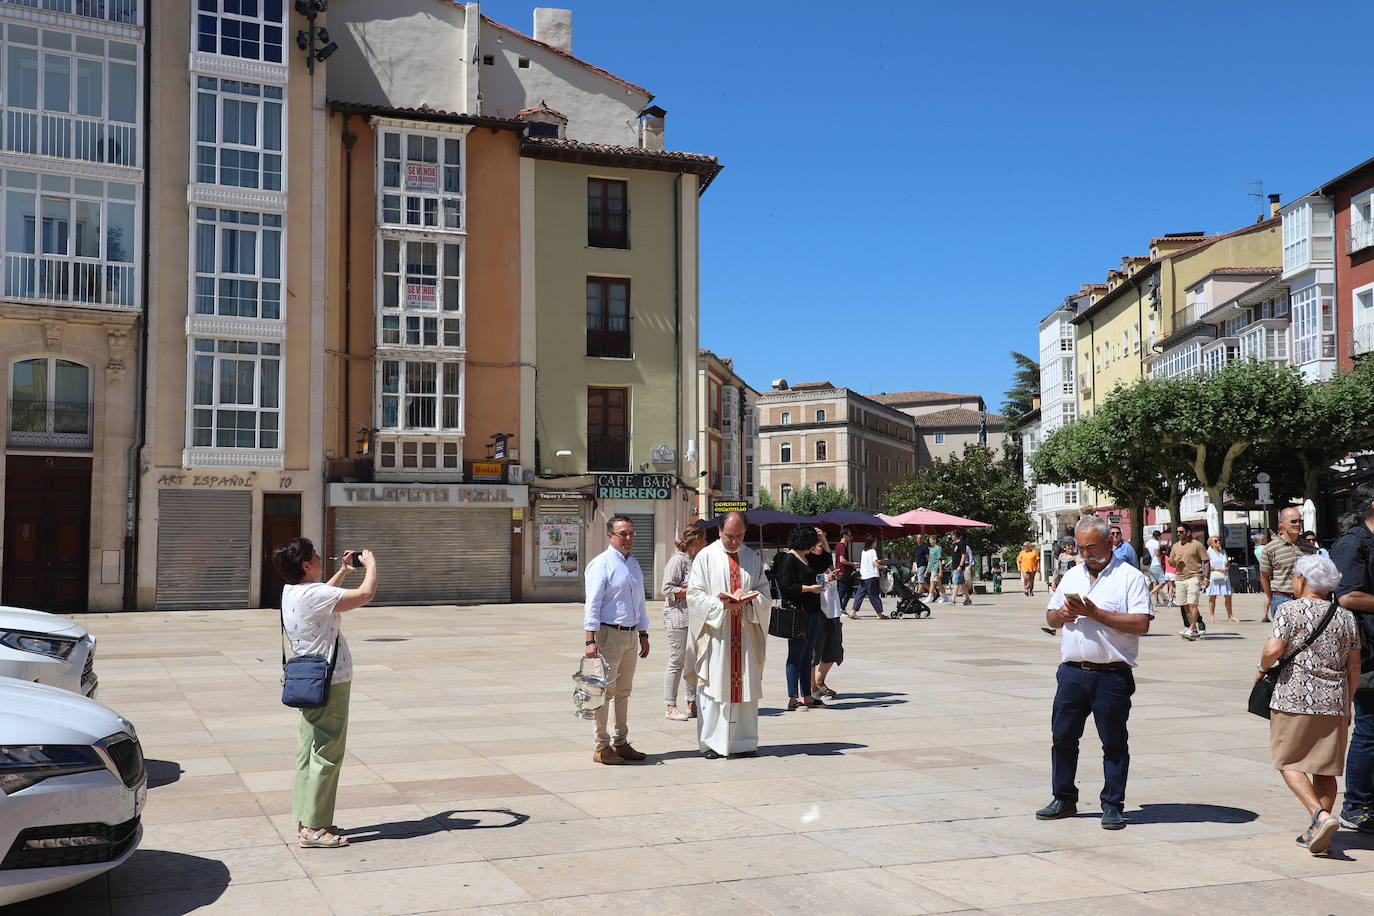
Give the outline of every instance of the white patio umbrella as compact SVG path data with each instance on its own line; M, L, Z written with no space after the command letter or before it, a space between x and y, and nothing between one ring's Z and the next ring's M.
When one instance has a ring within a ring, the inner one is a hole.
M1312 500L1306 499L1302 505L1301 509L1304 531L1316 531L1317 511L1315 505Z
M1222 532L1221 520L1215 506L1209 502L1206 508L1206 522L1209 537L1214 536L1220 536Z

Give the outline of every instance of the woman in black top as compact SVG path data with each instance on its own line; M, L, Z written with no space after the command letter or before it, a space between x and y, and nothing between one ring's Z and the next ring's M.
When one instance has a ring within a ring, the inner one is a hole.
M797 604L807 612L807 629L804 637L788 640L788 654L785 669L789 697L788 710L824 705L812 697L811 671L812 659L821 621L820 595L825 587L817 582L817 575L808 561L807 554L817 542L816 530L811 525L797 524L788 535L788 550L777 555L773 570L775 583L782 599Z

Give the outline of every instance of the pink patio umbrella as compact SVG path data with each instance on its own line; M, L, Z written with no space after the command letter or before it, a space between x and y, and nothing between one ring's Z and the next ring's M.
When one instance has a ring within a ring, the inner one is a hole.
M886 519L892 523L899 524L910 533L942 534L957 529L984 527L991 527L990 524L922 508L918 508Z

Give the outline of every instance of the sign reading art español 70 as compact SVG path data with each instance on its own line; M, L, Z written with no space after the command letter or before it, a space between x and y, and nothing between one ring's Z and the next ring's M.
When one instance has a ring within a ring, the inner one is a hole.
M597 478L597 499L631 499L662 500L671 499L674 480L673 475L634 474L599 474Z

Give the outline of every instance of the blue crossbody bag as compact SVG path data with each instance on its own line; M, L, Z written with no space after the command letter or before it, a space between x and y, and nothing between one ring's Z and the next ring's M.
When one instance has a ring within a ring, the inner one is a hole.
M285 644L289 639L286 633L283 610L282 615L282 633L283 637L282 656L283 669L282 686L282 703L289 707L304 709L314 709L326 706L338 647L338 636L329 660L317 654L307 654L286 658Z

